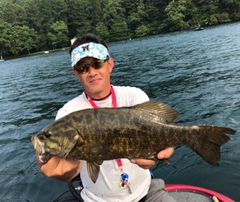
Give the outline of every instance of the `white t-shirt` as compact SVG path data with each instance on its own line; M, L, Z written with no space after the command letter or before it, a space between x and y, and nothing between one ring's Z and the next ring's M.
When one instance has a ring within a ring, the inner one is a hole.
M87 170L86 162L84 161L82 169L80 173L82 181L84 188L81 194L84 201L89 202L137 202L147 194L151 182L151 178L149 170L140 168L137 164L133 164L127 159L121 159L123 164L122 171L118 165L116 160L112 160L104 161L100 167L100 172L97 180L94 184L90 178L89 178ZM113 86L116 96L117 106L121 107L133 106L150 100L148 97L141 89L133 87L127 87ZM56 119L58 119L72 112L88 108L92 108L92 106L87 99L84 92L81 95L75 98L64 105L58 112ZM102 101L94 101L98 107L112 107L112 99L110 95L108 98ZM127 173L129 176L128 182L132 193L129 193L129 188L126 186L122 187L119 185L121 181L121 175L123 172Z

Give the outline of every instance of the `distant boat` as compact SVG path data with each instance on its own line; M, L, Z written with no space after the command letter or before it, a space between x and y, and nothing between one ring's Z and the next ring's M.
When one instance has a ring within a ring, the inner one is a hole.
M196 29L195 27L195 31L199 31L203 30L203 26L202 28L199 22Z
M199 27L195 28L195 31L199 31L203 30L203 27Z

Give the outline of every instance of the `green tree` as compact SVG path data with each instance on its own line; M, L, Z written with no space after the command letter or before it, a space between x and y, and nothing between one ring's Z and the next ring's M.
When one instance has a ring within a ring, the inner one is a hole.
M20 25L13 26L9 23L5 22L1 24L0 29L0 36L1 34L0 43L0 49L1 57L3 53L4 54L8 55L10 54L17 55L21 53L24 53L24 50L28 51L29 54L31 49L36 47L36 39L37 35L35 31L32 29L26 26L18 26Z
M185 16L186 6L187 0L174 1L174 0L173 1L169 3L165 10L167 13L167 18L166 20L168 28L169 26L169 31L174 31L188 29L189 27L189 26L184 20Z
M92 26L95 27L96 27L97 23L100 22L103 16L103 11L99 0L90 0L91 10L92 22Z
M104 11L103 20L108 29L110 34L109 38L111 41L120 40L126 39L130 37L129 34L128 26L125 14L126 12L124 8L123 8L121 4L122 4L123 0L118 0L112 1L114 0L109 0L108 4L106 6L103 10Z
M140 0L140 1L137 7L137 18L139 19L139 23L136 23L137 27L136 25L135 33L137 37L142 36L143 36L147 35L149 31L147 26L149 19L148 15L145 9L145 5L142 0Z
M128 39L129 39L128 29L127 24L124 20L123 22L117 22L112 24L110 31L110 39L113 41Z
M69 7L68 14L68 26L69 30L70 38L72 38L77 35L81 35L90 32L94 33L95 29L95 27L93 21L92 10L93 10L89 0L66 0Z
M29 27L34 28L37 32L38 34L39 46L40 49L46 49L50 46L52 46L52 44L48 44L49 41L47 37L47 34L51 29L52 24L57 21L62 21L66 22L67 20L67 14L68 8L66 2L63 0L54 0L56 1L50 0L26 0L25 7L25 8L27 15L27 23Z
M96 30L95 28L96 32L96 34L100 36L106 40L109 40L109 32L107 27L103 22L99 22L96 26Z
M140 32L138 31L137 32L137 28L139 30L139 26L141 30L141 28L143 24L146 28L146 26L148 22L148 15L146 11L145 10L145 5L142 0L139 1L141 2L136 3L137 5L136 10L131 13L128 17L128 24L132 31L133 29L135 33L135 34Z
M11 42L10 44L11 38L10 34L11 36L12 25L9 23L5 22L1 22L0 25L0 56L3 57L3 56L8 55L10 47L11 47Z
M138 27L135 32L136 32L136 36L139 37L146 36L147 35L149 31L147 26L143 25L142 25Z
M103 16L103 20L108 28L112 28L111 27L114 23L119 22L126 21L125 10L122 6L121 3L122 5L123 0L109 0L108 4L106 6L103 10L104 14Z
M26 12L24 6L23 7L24 1L9 0L9 1L4 2L6 3L0 2L1 11L0 9L0 19L13 25L22 25L26 24Z
M50 26L54 23L54 19L53 14L51 9L51 5L50 1L46 0L28 0L25 6L25 7L27 14L27 23L29 27L33 28L37 31L38 35L39 47L40 50L44 50L47 49L48 45L48 43L47 34L50 29Z
M62 21L57 21L50 26L50 30L47 35L53 47L53 49L58 48L60 48L66 46L69 40L67 36L68 35L68 31L66 23Z
M51 7L49 9L51 10L52 14L52 15L54 22L59 21L65 21L63 22L67 23L68 6L66 1L64 0L51 0L48 2L51 2Z
M203 26L223 23L240 20L240 0L234 0L160 0L7 0L0 0L0 23L1 31L0 39L1 45L0 54L10 55L13 54L22 54L27 52L43 50L65 46L69 44L69 39L89 32L97 34L109 41L112 41L144 36L151 34L157 34L170 31L185 30L196 26L198 22ZM67 27L63 28L62 25L54 24L57 22L63 22ZM62 31L58 30L58 27L62 27ZM19 36L23 37L20 40Z
M28 54L30 54L31 50L36 48L37 46L37 32L32 28L28 28L30 27L23 25L25 26L15 26L14 29L17 30L16 33L16 41L18 44L19 49L18 51L22 52L27 51ZM15 54L18 54L18 52L15 52Z
M150 34L155 34L159 33L159 31L158 27L162 24L164 19L166 19L166 15L164 9L162 9L166 7L166 5L164 5L162 1L151 1L149 0L145 5L145 10L148 16L148 20L147 23L148 29Z

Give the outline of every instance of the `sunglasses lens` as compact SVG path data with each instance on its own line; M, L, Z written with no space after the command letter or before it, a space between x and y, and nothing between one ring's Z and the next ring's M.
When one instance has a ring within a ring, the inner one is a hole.
M78 72L78 73L83 74L88 72L90 67L93 67L94 69L98 69L102 68L104 64L106 61L107 60L95 60L97 61L93 61L91 64L75 65L74 69Z
M87 65L78 65L74 67L77 72L81 74L83 74L87 72L89 68L89 67L88 63Z
M104 63L105 63L104 60L97 60L93 65L94 68L97 69L101 69L99 68L103 67Z

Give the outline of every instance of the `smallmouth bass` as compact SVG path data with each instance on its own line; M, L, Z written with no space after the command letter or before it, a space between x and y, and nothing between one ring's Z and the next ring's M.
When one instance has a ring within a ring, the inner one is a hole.
M172 108L164 103L154 101L150 101L132 107L110 108L87 109L74 112L56 121L42 129L40 132L32 137L32 143L41 162L45 163L54 155L61 157L61 158L70 157L87 161L88 174L94 183L97 180L101 164L104 160L108 160L122 158L129 158L127 159L138 158L149 159L157 161L157 156L158 152L166 148L181 145L187 145L198 154L207 162L212 165L218 165L217 163L220 159L220 147L231 139L225 134L234 134L235 130L225 127L206 125L182 126L175 124L179 114Z

